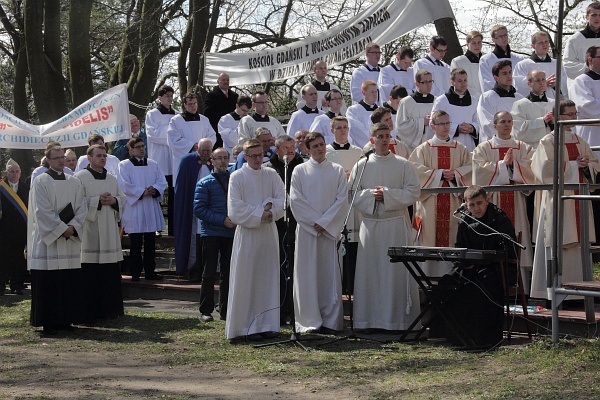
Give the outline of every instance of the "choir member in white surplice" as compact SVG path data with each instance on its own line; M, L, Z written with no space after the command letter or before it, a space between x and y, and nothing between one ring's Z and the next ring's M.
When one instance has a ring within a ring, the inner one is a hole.
M425 69L431 72L433 81L431 89L431 94L434 96L439 96L447 92L450 86L450 69L448 64L441 59L446 55L448 45L445 38L441 36L433 36L430 41L430 53L425 57L415 61L413 70L417 71Z
M492 72L493 65L501 60L509 60L513 66L524 58L523 57L512 52L509 43L508 29L502 25L494 25L491 30L491 39L494 44L494 48L492 52L484 54L480 59L479 64L479 78L482 94L490 90L494 87L495 83Z
M415 80L416 90L413 94L402 99L399 104L396 116L395 129L397 137L408 146L410 153L419 145L433 136L433 132L429 126L429 120L433 103L435 98L430 92L432 87L433 81L431 73L427 70L420 70L416 72Z
M550 38L547 32L539 31L532 35L531 42L531 46L534 50L530 56L518 62L514 67L513 77L515 82L514 86L521 95L528 96L530 91L528 84L528 74L534 70L539 70L545 73L547 91L547 95L552 98L560 98L561 92L563 97L567 97L567 78L563 68L561 79L561 86L558 97L555 90L556 74L556 59L551 58L549 53L550 47Z
M30 322L32 326L43 326L45 333L52 334L56 330L72 330L71 323L81 321L82 316L81 255L81 233L87 211L81 183L77 178L67 175L63 171L65 159L63 150L59 147L50 147L44 152L49 168L46 172L37 177L32 183L29 200L27 254L27 264L31 274L32 296Z
M576 32L568 37L565 46L563 57L564 70L568 78L568 84L569 96L571 96L570 90L574 79L578 76L586 72L586 52L590 46L600 46L600 2L596 1L591 1L587 7L585 18L587 22L586 26L583 30Z
M592 216L592 208L589 202L582 202L570 200L564 202L563 243L562 282L582 281L583 269L581 260L580 235L580 207L588 207L590 217ZM551 259L552 233L553 196L552 191L544 191L542 197L542 204L539 213L540 217L537 232L531 291L531 297L549 299L547 288L546 272L547 260ZM597 156L592 152L588 143L582 138L571 132L572 126L565 126L565 144L563 150L564 158L564 183L595 183L597 174L600 170L600 166ZM552 184L555 166L554 153L555 137L553 132L543 138L534 154L532 162L532 169L535 176L542 184ZM570 100L560 100L560 120L573 120L578 118L575 103ZM590 242L595 242L594 221L590 218L589 231ZM572 195L578 193L565 190L564 195Z
M314 79L310 83L316 88L318 95L317 108L325 113L332 110L329 101L326 97L327 93L333 90L337 91L341 93L339 88L335 85L327 81L328 68L326 62L322 60L319 60L314 63L312 70L314 75ZM300 92L296 106L298 110L304 107L306 103ZM344 115L346 110L345 102L340 104L341 110L341 114Z
M363 99L362 86L364 81L369 80L377 82L380 74L380 67L379 63L381 56L381 50L379 45L375 43L368 43L365 48L366 62L355 69L352 73L350 84L350 88L352 103L353 105L358 103ZM376 104L381 106L379 92L377 89L378 95L375 100Z
M555 100L547 97L545 92L547 87L546 74L540 70L532 70L527 75L527 84L530 88L530 92L527 97L517 100L513 105L511 112L514 121L512 134L515 139L520 140L528 144L535 150L541 139L553 130L554 124L554 117L553 112Z
M230 281L225 331L227 339L243 338L249 336L250 340L262 335L269 337L275 331L279 331L280 321L279 303L280 305L279 248L278 234L275 222L284 215L285 190L283 182L275 170L268 168L262 168L263 158L263 150L259 140L249 140L244 145L244 157L247 162L230 176L228 195L228 217L237 226L234 238L230 270Z
M398 51L393 61L388 65L382 68L381 68L377 83L382 99L388 99L393 88L398 85L402 85L410 93L415 92L414 77L414 71L411 65L414 57L414 51L408 46L402 46Z
M287 126L287 132L294 133L301 129L309 130L316 118L317 117L324 114L324 112L318 109L317 105L318 101L318 96L317 89L311 84L303 86L301 90L303 100L305 101L305 105L300 109L292 113Z
M296 235L293 285L295 322L297 331L302 332L317 330L326 333L343 330L342 288L340 263L338 257L337 244L340 239L340 234L348 208L346 176L342 167L326 159L326 144L321 133L309 133L304 141L312 156L308 161L296 167L292 175L290 194L290 205L297 222Z
M450 123L449 116L443 109L431 114L431 128L435 131L435 136L415 149L409 158L417 172L422 188L455 187L461 187L468 186L471 181L471 156L465 146L450 138ZM462 202L458 195L446 193L423 194L416 204L413 224L419 233L417 239L422 246L437 247L450 247L456 237L458 221L452 214L458 208ZM424 272L429 276L441 276L449 272L452 267L452 263L446 262L426 261L423 266Z
M513 122L511 114L503 111L497 113L494 117L494 124L497 134L491 139L480 144L473 152L473 184L481 186L502 185L535 184L535 180L531 167L531 160L533 156L533 151L532 147L511 137ZM493 192L490 197L492 202L504 211L517 231L522 233L521 244L527 247L521 251L520 266L528 269L532 268L533 256L529 220L527 216L526 200L531 191L524 192Z
M471 79L467 76L467 72L462 67L451 71L450 79L451 85L450 89L444 94L436 98L432 107L432 113L438 110L444 110L449 114L451 119L450 132L451 136L457 141L465 146L471 153L479 142L479 125L477 117L477 99L472 96L468 90L468 83Z
M464 55L457 56L451 61L450 66L451 71L457 68L463 68L469 77L468 86L469 93L478 101L479 98L482 92L480 83L478 78L479 74L479 63L482 56L481 50L482 46L483 36L480 31L471 31L466 36L466 45L467 49Z
M262 127L267 128L274 138L284 135L286 132L278 119L268 116L269 107L268 103L269 95L262 91L257 91L252 96L252 105L254 109L254 112L242 118L238 126L238 144L242 145L247 141L255 138L255 134L258 128Z
M415 202L419 195L419 180L412 165L405 159L389 152L389 142L392 137L386 124L378 123L371 126L371 139L375 145L375 153L360 160L352 169L349 185L349 202L356 191L354 207L362 214L363 219L360 229L360 241L358 251L354 291L354 328L364 329L406 330L420 313L418 289L417 283L405 268L398 268L390 262L387 253L390 246L414 245L413 237L407 208ZM359 177L363 171L362 180L358 181Z
M172 161L173 183L177 181L178 170L181 160L184 156L197 150L197 144L201 138L206 138L210 139L212 143L216 142L217 136L207 117L198 113L198 104L199 100L197 95L193 93L187 93L184 99L184 112L175 116L170 120L167 135L168 144L172 155Z
M479 138L480 142L487 140L494 136L495 132L493 128L493 116L500 111L510 111L516 101L523 98L512 85L512 65L510 60L504 59L497 62L492 68L492 72L493 78L496 82L493 88L483 93L480 98L477 108L477 114L480 126Z
M351 143L361 148L369 141L369 129L371 125L370 117L372 113L377 107L376 103L378 91L376 83L371 80L365 80L362 84L362 89L363 99L348 108L346 115L348 120L350 130L349 135L349 139Z
M378 107L371 115L371 120L373 124L380 122L386 124L392 133L394 132L394 128L393 124L394 118L390 108L382 107ZM407 145L397 138L392 138L389 145L389 149L392 153L407 159L410 157L410 152ZM373 152L374 148L374 144L370 141L363 147L363 155L370 151Z
M318 132L323 135L327 144L331 144L334 140L334 137L331 131L331 122L333 118L343 115L342 110L342 106L344 102L342 93L337 89L333 89L325 94L324 100L326 100L329 105L329 109L327 112L316 117L308 130L311 132Z
M236 160L232 154L233 148L238 144L238 129L241 119L247 115L252 107L252 102L249 96L240 96L237 101L235 110L233 112L223 115L218 122L218 133L220 134L223 141L223 146L231 156L230 162L235 162Z
M126 233L128 233L131 241L130 258L130 267L133 281L139 281L141 272L143 267L145 280L159 280L163 278L155 272L155 240L156 232L165 229L164 217L160 206L162 195L167 186L164 174L157 163L144 157L144 151L143 140L139 137L130 139L128 145L131 158L120 162L117 178L118 184L126 195L125 206L121 220L121 225ZM143 245L144 251L143 262L141 251Z
M573 80L570 91L570 97L576 104L579 119L596 119L600 117L600 45L590 47L586 53L586 64L589 70ZM600 145L600 126L587 125L577 127L577 133L592 146L596 146ZM597 150L596 155L600 154Z
M84 291L85 321L93 321L99 319L116 317L124 314L123 302L121 286L121 274L119 262L123 259L118 222L121 217L125 204L125 195L118 185L116 178L108 173L104 167L106 163L106 149L100 145L93 145L86 151L90 163L86 168L75 175L82 183L88 211L81 236L82 244L81 256Z

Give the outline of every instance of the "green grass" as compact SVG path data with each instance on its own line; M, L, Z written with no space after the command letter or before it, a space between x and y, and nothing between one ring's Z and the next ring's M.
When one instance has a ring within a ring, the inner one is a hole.
M538 339L524 346L504 347L489 353L467 353L425 343L403 344L399 343L381 344L365 341L344 341L318 349L308 342L309 352L287 345L257 349L245 344L231 345L224 335L224 323L219 320L206 325L193 318L185 318L169 315L128 311L124 317L104 323L100 326L82 326L75 332L45 340L28 324L29 300L11 302L15 296L0 297L0 360L0 382L10 382L27 378L28 370L13 368L13 360L4 356L8 346L21 352L45 348L51 340L52 349L83 352L91 357L98 352L132 353L136 360L160 360L163 365L196 368L221 374L233 374L240 368L262 377L282 377L292 381L299 381L309 389L315 384L334 390L338 388L354 391L363 398L380 399L400 398L405 399L592 399L600 397L600 339L563 340L556 346L547 339ZM175 395L161 398L179 398Z

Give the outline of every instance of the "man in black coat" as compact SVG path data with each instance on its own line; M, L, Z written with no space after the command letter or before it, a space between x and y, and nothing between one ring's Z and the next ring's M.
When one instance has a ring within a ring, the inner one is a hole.
M286 211L289 221L289 231L286 223L283 218L276 221L280 245L280 264L283 271L280 282L280 293L282 306L280 310L280 320L282 325L285 325L286 320L290 314L293 306L291 294L291 287L290 283L291 271L289 268L289 262L293 262L294 258L294 247L295 239L296 221L292 214L291 209L288 207ZM279 175L286 186L286 191L289 197L292 172L296 166L304 162L303 158L295 150L295 139L288 135L281 135L275 141L275 152L264 165L274 169ZM286 160L288 165L287 172L287 182L286 179L285 168ZM285 245L289 242L289 247Z
M214 145L213 149L223 147L223 142L219 132L218 131L218 122L222 116L234 111L236 107L236 103L238 98L238 94L232 91L229 87L229 75L225 73L221 73L218 77L216 86L206 95L205 102L204 115L209 119L210 123L217 135L217 139Z
M10 158L6 166L5 179L0 184L0 194L2 215L0 221L0 295L4 295L6 282L10 284L10 291L21 296L27 272L27 267L24 252L27 242L27 207L30 187L20 180L21 174L20 166Z

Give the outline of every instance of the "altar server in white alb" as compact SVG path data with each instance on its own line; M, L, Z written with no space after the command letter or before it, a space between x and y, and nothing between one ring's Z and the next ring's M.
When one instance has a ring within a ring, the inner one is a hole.
M197 145L200 139L205 138L210 139L212 143L216 143L216 134L209 121L208 118L198 113L198 96L194 93L187 93L184 99L184 106L185 110L171 119L167 133L168 144L172 154L172 162L173 182L177 181L178 168L182 158L186 155L197 150Z
M512 135L514 139L520 140L530 145L535 150L542 138L551 132L554 128L554 117L553 113L555 100L547 97L546 92L547 82L545 73L540 70L531 70L527 75L527 84L530 90L527 97L518 100L513 104L511 112L513 119L513 130Z
M439 96L447 92L450 86L450 70L449 65L442 60L446 53L447 49L447 43L445 38L441 36L433 36L430 41L430 53L426 56L418 60L414 63L414 71L425 69L431 72L433 81L431 91L432 96Z
M272 135L274 139L285 134L285 130L279 121L275 118L268 115L269 107L268 103L269 97L264 91L257 91L252 96L252 105L254 109L254 112L242 118L238 127L238 144L243 144L250 139L254 139L256 130L260 127L266 127Z
M369 141L369 129L371 125L370 117L373 111L378 107L376 103L378 93L377 84L371 80L365 80L362 84L361 94L363 95L363 99L349 107L347 111L347 115L350 131L349 135L351 143L361 148Z
M337 86L327 81L328 68L326 62L322 60L319 60L314 63L313 68L314 79L310 82L316 89L318 94L317 107L320 110L326 113L330 110L329 102L325 97L328 92L332 90L340 90ZM305 100L302 97L302 93L299 93L298 100L296 104L298 110L302 109L306 104ZM346 109L346 105L342 103L341 108L342 114L345 114ZM293 133L292 131L288 130L288 132Z
M32 182L29 201L27 244L27 264L31 274L31 288L32 296L30 322L32 326L43 326L44 333L51 334L58 330L72 330L71 323L82 321L81 251L81 233L87 211L81 183L78 179L63 172L65 161L64 151L59 147L50 147L44 152L49 168Z
M416 92L402 99L399 104L395 124L397 137L406 144L411 152L420 144L434 136L433 130L429 127L430 115L435 97L430 93L433 82L431 73L424 69L417 71L415 78Z
M531 146L511 137L511 133L513 126L513 120L510 113L501 110L494 117L494 124L497 134L491 139L480 144L473 152L473 176L472 181L474 185L486 186L493 185L507 185L534 184L535 180L531 167L531 161L534 151ZM502 209L515 227L515 231L522 234L521 244L526 247L520 254L520 267L531 269L533 258L529 220L527 216L526 200L530 192L516 192L493 192L490 197L493 203Z
M289 121L287 127L288 132L294 133L301 129L309 130L309 129L317 116L324 114L324 112L318 109L318 93L316 88L311 83L303 86L301 90L302 98L305 102L305 105L300 109L292 113Z
M173 100L174 88L164 85L159 88L157 101L158 101L157 107L147 112L145 121L148 147L148 157L157 163L169 181L172 174L172 161L171 152L168 145L167 135L170 119L176 115L175 110L171 107Z
M451 85L450 89L444 94L436 98L432 107L432 113L438 110L445 110L450 116L450 135L458 142L464 145L471 153L479 142L479 125L477 115L477 99L470 95L468 88L468 82L471 80L466 71L460 68L452 70L450 79Z
M337 89L332 89L326 94L324 98L329 105L329 109L327 112L316 117L308 130L311 132L318 132L323 135L327 144L331 144L333 142L334 138L330 128L332 119L342 115L341 107L344 102L342 93Z
M106 163L106 149L100 145L94 145L87 149L89 164L86 168L75 175L82 183L88 211L81 234L82 246L81 256L84 291L85 321L94 321L98 319L117 317L124 314L123 300L121 286L121 272L119 263L123 258L118 223L125 207L125 195L119 186L115 177L107 173L104 167Z
M279 305L280 301L279 242L275 221L283 217L284 212L285 190L283 182L275 170L271 168L262 168L263 158L263 151L260 141L250 140L244 144L244 157L247 161L242 168L234 172L230 177L228 195L228 214L230 220L237 226L234 238L231 262L229 295L225 331L227 339L243 338L254 339L273 336L273 332L279 331L280 323Z
M373 124L375 124L380 122L386 124L390 130L390 132L394 132L394 127L393 123L394 117L390 109L391 108L379 107L371 114L371 120ZM409 158L410 152L407 145L396 138L391 137L389 145L389 149L392 153L407 159ZM374 148L374 144L370 141L363 147L363 154L367 154L369 151L373 152Z
M294 308L296 328L299 332L319 330L323 333L331 333L343 330L342 288L340 263L338 257L337 245L348 208L346 176L343 167L326 159L326 144L321 133L309 133L305 139L305 143L311 155L309 160L295 168L291 180L290 201L292 211L297 221L295 249L294 288Z
M375 153L358 161L352 170L349 183L349 202L356 190L355 209L362 214L363 219L360 228L360 241L358 251L354 291L354 326L358 329L406 330L420 313L418 287L416 282L405 268L396 268L389 260L387 253L389 247L413 245L413 235L407 208L416 201L420 193L419 179L409 161L393 154L389 150L389 143L392 136L386 124L378 123L371 126L371 139L375 146Z
M556 94L555 86L556 80L556 59L551 58L549 53L550 47L550 38L547 32L539 31L532 35L531 40L531 46L534 50L530 56L518 62L514 67L513 75L514 85L517 90L521 95L525 96L529 95L530 89L528 85L528 73L533 70L540 70L545 73L546 81L546 93L548 97L555 99L561 97ZM563 68L562 72L560 94L562 91L562 97L567 97L567 78Z
M468 83L468 89L470 94L477 100L478 100L482 92L478 76L479 76L479 62L483 54L481 53L483 36L479 31L471 31L466 36L466 45L467 49L464 55L456 57L451 61L450 68L451 71L457 68L461 68L465 70L469 78Z
M600 1L592 1L586 8L585 20L587 21L586 26L583 30L575 33L568 38L566 43L563 57L563 61L565 72L568 78L569 96L573 81L576 77L586 72L586 52L592 46L600 46Z
M530 297L550 299L549 293L547 289L547 262L552 258L553 220L553 196L552 191L544 191L542 197L542 204L539 212L540 218L537 232L531 291ZM562 227L563 261L562 282L574 282L583 280L583 270L581 256L581 245L580 230L581 222L580 207L587 207L591 218L592 208L590 202L568 200L564 202L564 219ZM588 143L582 138L572 132L572 126L565 125L565 138L563 150L564 158L563 166L565 183L596 183L596 178L600 168L597 156L592 152ZM532 170L537 180L543 184L549 184L553 182L553 176L556 163L554 157L555 131L543 138L535 152L532 161ZM560 120L572 120L577 119L577 111L574 101L564 99L560 103ZM589 230L589 239L592 244L596 240L594 222L590 217ZM572 191L564 191L565 196L576 194Z
M368 43L365 50L366 62L355 69L352 74L350 85L352 104L357 104L363 99L362 86L363 82L367 80L377 82L380 74L380 67L379 63L381 55L381 50L379 45L375 43ZM378 94L375 100L378 106L380 103L381 99Z
M512 72L512 62L506 58L495 63L492 69L493 78L496 82L492 90L485 91L481 96L477 108L477 113L480 126L480 135L479 133L480 142L487 140L494 136L495 132L493 125L493 116L500 111L510 111L514 103L523 98L516 90L513 85Z
M393 61L388 65L382 68L381 68L378 80L377 82L382 99L383 100L388 98L393 87L397 85L401 85L407 89L411 93L415 91L414 78L414 74L412 65L412 61L414 57L414 51L408 46L404 46L399 49Z
M145 271L144 280L159 280L163 278L155 272L155 242L156 232L165 230L165 223L160 203L167 184L162 171L156 162L144 157L144 148L142 139L138 137L130 139L128 145L131 157L127 160L121 161L117 177L118 184L126 195L125 208L121 220L121 225L130 238L131 243L130 256L130 265L132 277L132 281L139 281L142 269ZM142 245L144 249L144 255L142 260Z
M511 61L513 66L524 58L512 52L510 48L508 30L504 25L494 25L491 30L491 39L494 44L494 49L489 53L484 54L480 59L479 76L482 94L492 89L496 83L492 71L493 67L498 61L506 59Z
M576 105L579 119L596 119L600 117L600 46L591 46L586 53L586 64L588 68L587 72L575 78L572 84L570 94L572 99ZM600 145L600 126L579 126L577 129L578 134L592 146L596 146Z
M230 155L230 162L235 162L235 159L232 154L233 148L238 144L238 127L240 122L243 117L247 116L252 106L252 102L250 98L246 96L240 96L237 101L235 110L221 117L218 123L218 131L223 141L223 147L227 150Z

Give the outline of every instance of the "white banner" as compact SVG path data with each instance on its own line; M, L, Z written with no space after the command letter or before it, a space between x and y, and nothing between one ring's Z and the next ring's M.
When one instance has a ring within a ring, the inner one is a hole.
M229 73L231 85L257 84L272 81L278 81L304 75L310 72L315 61L324 59L329 67L345 63L363 55L367 44L373 42L383 45L398 38L416 28L441 18L447 17L455 18L448 0L379 0L363 13L315 37L310 37L292 44L255 52L239 53L205 53L205 66L204 85L216 85L218 75L223 72Z
M45 148L48 141L59 141L64 148L82 146L87 146L87 138L93 134L103 135L106 143L131 137L130 129L128 100L126 84L121 84L95 96L83 104L77 107L64 117L51 123L42 125L33 125L19 119L0 107L0 148L33 149Z

